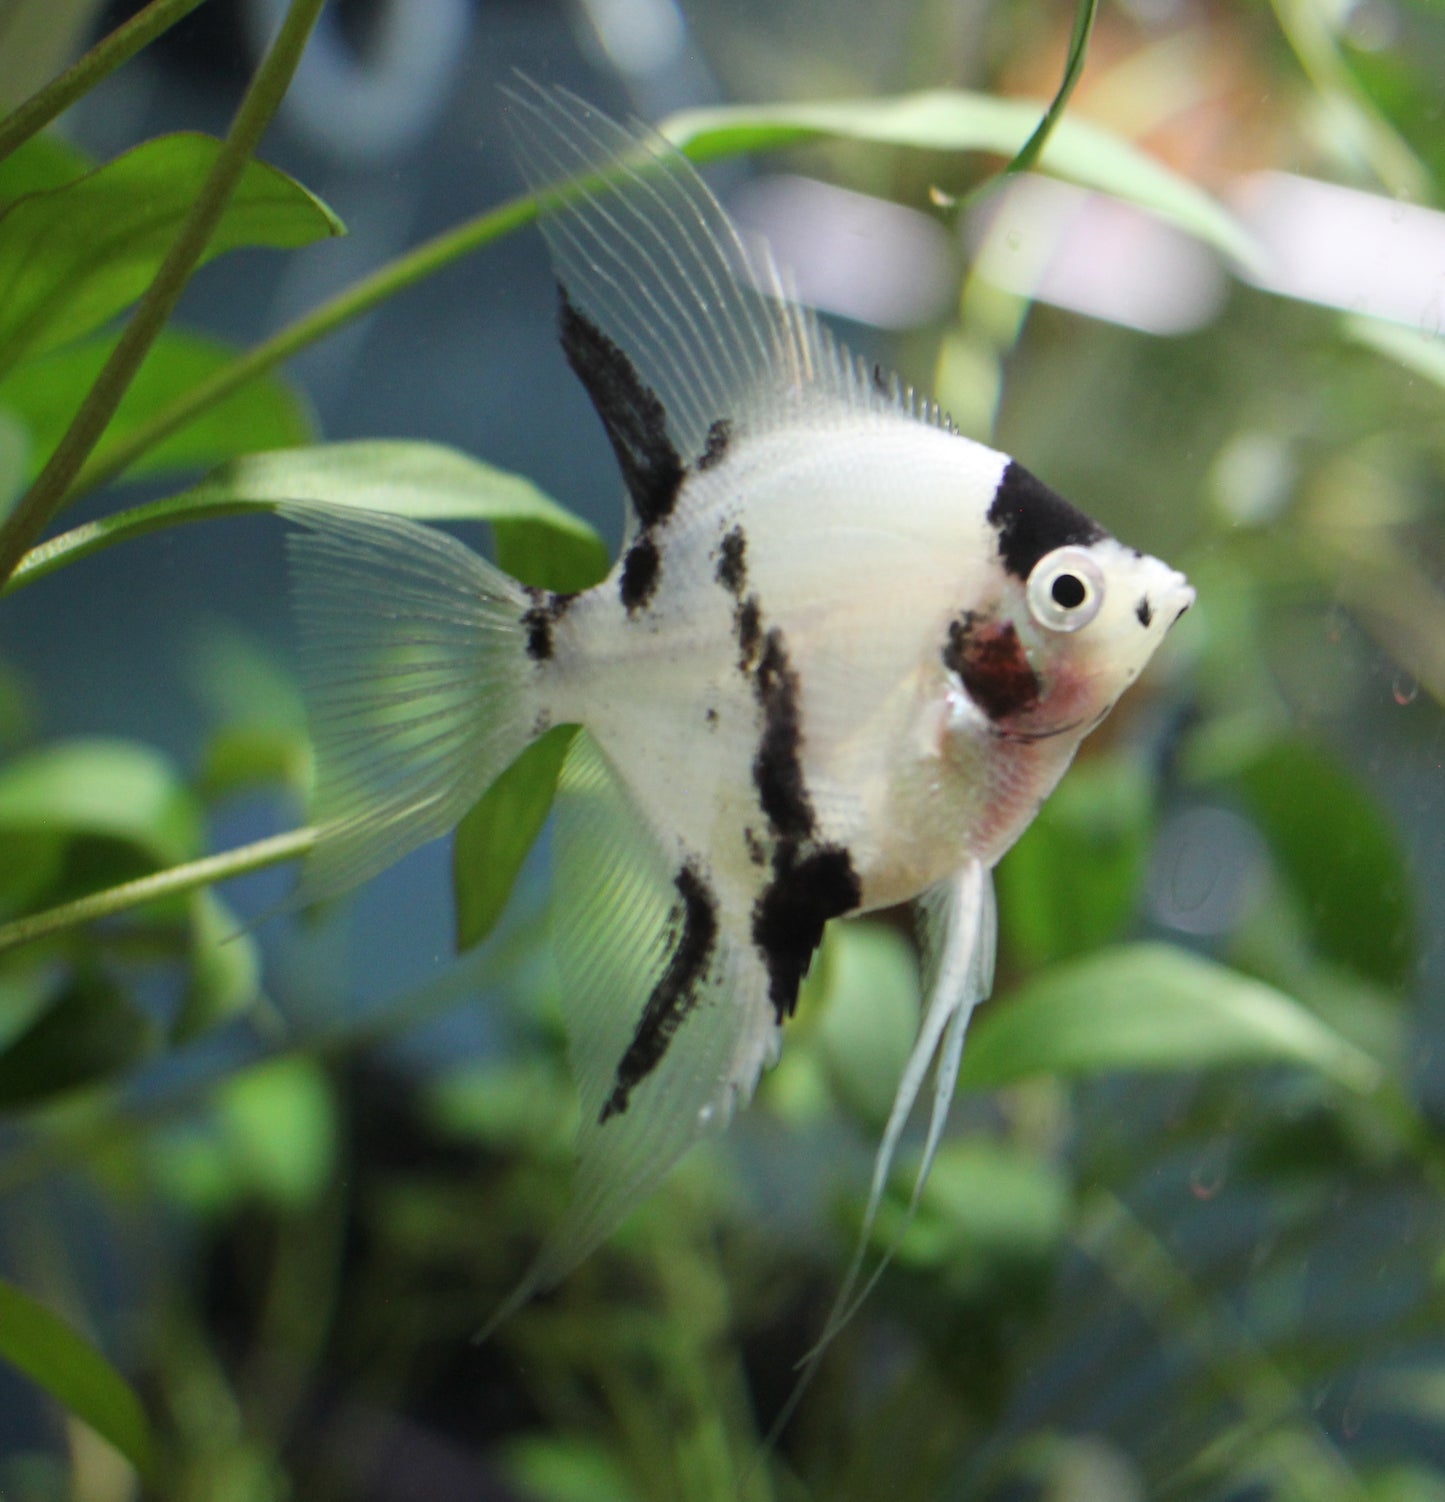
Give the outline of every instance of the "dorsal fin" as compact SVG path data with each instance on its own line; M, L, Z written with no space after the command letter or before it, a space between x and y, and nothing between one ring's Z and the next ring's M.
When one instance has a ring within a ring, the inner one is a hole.
M658 440L662 431L681 466L690 466L709 452L709 433L745 414L830 395L870 409L892 405L872 390L811 314L785 295L781 281L763 252L749 253L725 212L689 162L664 138L639 123L625 128L561 89L544 89L522 78L507 94L509 124L520 169L541 200L540 221L564 295L563 339L570 360L598 406L640 512L645 512L671 463Z

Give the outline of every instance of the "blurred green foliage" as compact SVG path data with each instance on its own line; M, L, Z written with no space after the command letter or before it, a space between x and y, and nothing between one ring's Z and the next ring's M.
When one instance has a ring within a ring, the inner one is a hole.
M1093 323L968 280L949 320L903 353L943 399L1131 538L1187 568L1201 595L1171 654L1125 702L1000 869L1001 980L965 1052L959 1117L911 1221L903 1173L874 1230L896 1261L836 1345L775 1452L758 1449L847 1265L866 1190L869 1157L918 1016L913 945L891 922L835 926L818 957L780 1063L726 1140L695 1153L599 1255L477 1349L468 1342L564 1205L575 1108L557 1028L541 898L520 873L549 810L565 733L540 741L468 815L454 847L458 948L489 942L446 977L358 1018L303 919L285 920L310 965L273 964L210 886L262 859L202 867L208 818L242 790L301 796L309 758L286 671L234 636L196 644L214 732L198 765L179 768L142 743L47 739L45 690L0 670L0 1148L0 1358L50 1395L49 1428L26 1453L0 1454L4 1502L156 1496L253 1501L396 1496L388 1477L542 1501L763 1497L1414 1502L1445 1497L1445 1141L1430 1072L1440 968L1424 872L1442 843L1445 382L1437 340L1288 303L1240 283L1207 328L1164 340ZM1242 264L1251 253L1205 188L1265 164L1441 202L1443 19L1427 3L1353 8L1280 0L1273 9L1106 10L1079 106L1116 132L1070 119L1044 166L1151 207ZM499 561L528 583L579 589L607 566L595 534L524 480L431 444L317 444L305 401L261 359L171 327L151 344L87 470L184 477L167 500L101 515L29 553L8 586L26 586L154 528L310 499L491 523ZM98 168L44 133L0 161L0 523L34 482L117 345L114 327L156 275L218 145L191 134L151 141ZM827 61L778 41L765 63L715 15L717 54L740 87L785 65L799 88L855 101L688 114L671 129L702 156L804 146L836 177L908 199L970 192L1039 115L1005 97L1066 50L1073 16L1052 6L996 4L965 59L946 7L913 7L913 62ZM336 217L296 182L251 163L209 248L296 246L338 232ZM487 990L500 1043L491 1054L404 1067L387 1047ZM1196 151L1146 138L1179 92L1214 115ZM941 61L980 92L879 98L938 78ZM487 219L474 244L523 221Z

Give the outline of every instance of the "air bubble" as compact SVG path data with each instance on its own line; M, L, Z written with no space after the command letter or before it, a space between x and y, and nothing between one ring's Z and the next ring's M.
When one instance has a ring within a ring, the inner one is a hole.
M1414 702L1419 692L1419 683L1413 676L1403 671L1399 671L1395 675L1392 684L1392 696L1397 704L1403 707Z

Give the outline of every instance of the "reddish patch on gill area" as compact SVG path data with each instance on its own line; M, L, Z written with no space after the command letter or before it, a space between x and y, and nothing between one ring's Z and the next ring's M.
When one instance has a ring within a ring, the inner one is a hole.
M1037 708L1041 689L1013 623L980 621L970 613L950 624L948 641L942 653L944 665L957 674L974 703L996 724Z

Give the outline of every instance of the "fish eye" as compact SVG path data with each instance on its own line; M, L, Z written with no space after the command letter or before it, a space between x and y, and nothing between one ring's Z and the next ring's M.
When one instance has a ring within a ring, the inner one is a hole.
M1077 631L1094 619L1102 605L1105 587L1103 573L1095 560L1085 549L1075 546L1064 546L1046 555L1033 569L1027 582L1027 598L1030 611L1039 624L1053 631L1066 632Z

